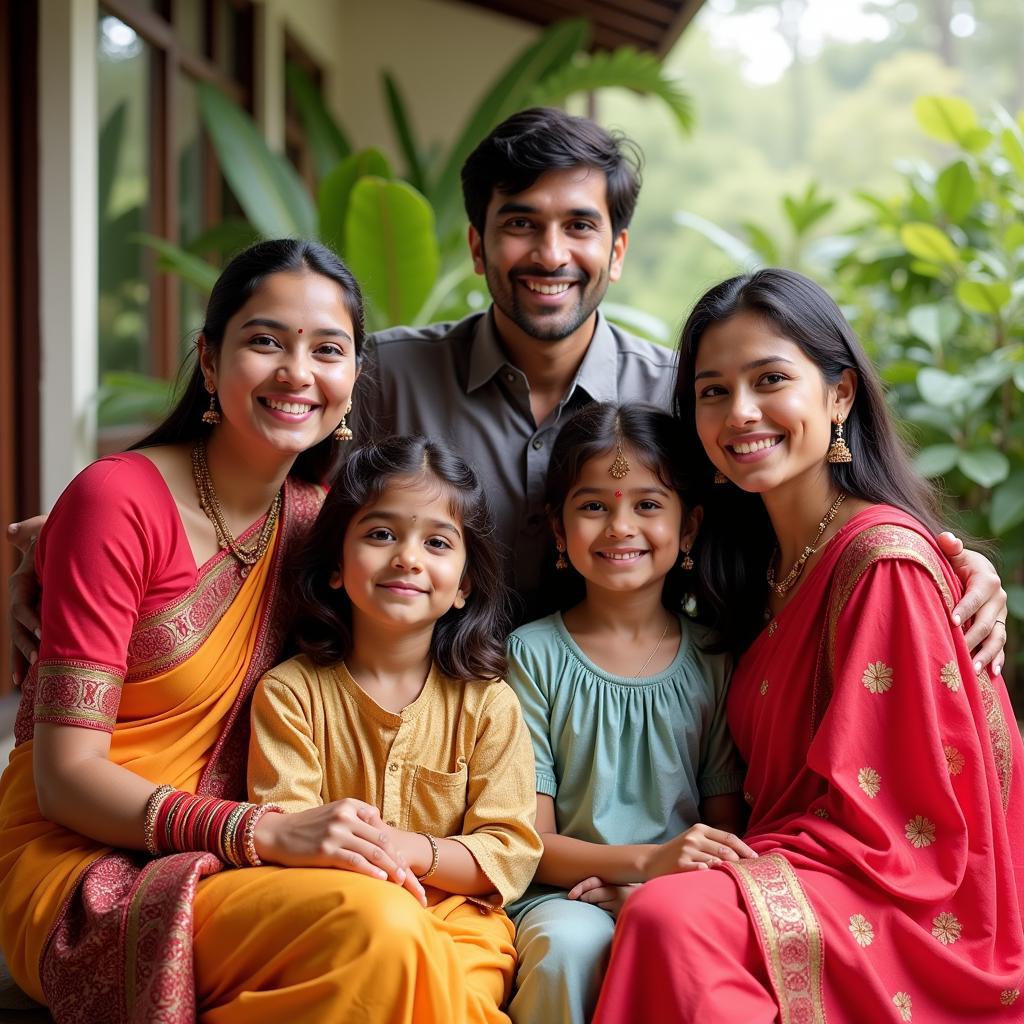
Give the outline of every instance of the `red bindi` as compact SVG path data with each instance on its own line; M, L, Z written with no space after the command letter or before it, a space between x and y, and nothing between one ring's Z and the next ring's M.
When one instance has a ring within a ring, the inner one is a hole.
M300 336L303 332L303 328L298 328L297 331L297 332Z
M623 491L619 490L614 491L615 497L619 498L622 497L622 492Z

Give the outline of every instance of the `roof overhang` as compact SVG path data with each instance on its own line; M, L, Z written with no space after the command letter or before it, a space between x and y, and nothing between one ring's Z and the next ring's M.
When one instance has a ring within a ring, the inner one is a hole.
M703 4L703 0L460 0L468 4L541 26L571 18L585 18L592 26L591 49L613 49L623 45L665 56Z

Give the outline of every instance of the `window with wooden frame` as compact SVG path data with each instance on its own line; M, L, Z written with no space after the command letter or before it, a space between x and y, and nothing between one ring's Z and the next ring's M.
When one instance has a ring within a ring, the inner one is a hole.
M211 83L246 109L251 109L253 86L253 12L250 0L99 0L97 34L99 141L99 376L125 370L170 379L176 374L183 354L202 321L204 297L173 275L158 270L156 254L139 241L145 233L194 248L204 256L204 236L227 217L237 216L237 205L217 167L215 155L201 125L198 83ZM100 449L111 450L132 438L109 423L100 423Z
M291 88L286 83L285 96L285 154L306 183L314 196L317 192L317 176L312 149ZM318 92L322 93L325 76L323 70L312 57L290 34L285 33L285 62L295 66L305 73Z

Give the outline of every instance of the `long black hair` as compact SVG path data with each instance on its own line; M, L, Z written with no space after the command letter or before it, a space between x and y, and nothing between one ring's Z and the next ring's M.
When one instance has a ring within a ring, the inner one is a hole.
M360 358L365 335L363 297L357 281L349 269L331 249L318 242L300 239L278 239L258 242L236 255L223 270L213 287L208 302L202 333L207 348L219 353L229 321L252 296L266 278L275 273L308 271L331 279L341 288L353 325L353 336L357 365ZM190 372L187 360L180 373L189 373L189 378L176 405L162 422L132 448L136 449L157 445L194 442L209 435L210 427L202 422L202 415L209 405L202 369L194 352L188 357L195 361ZM290 471L293 476L314 483L322 482L335 461L333 438L329 436L299 455Z
M685 516L701 503L697 478L681 455L678 443L678 429L674 418L662 410L647 404L599 402L585 406L562 427L553 446L546 480L545 495L546 509L553 522L561 521L565 501L579 477L585 464L593 458L610 455L621 445L642 462L664 485L679 496ZM662 594L663 605L676 612L691 594L696 600L700 618L714 628L723 613L713 605L711 589L707 585L710 554L718 545L705 535L703 525L690 552L695 564L693 571L684 572L677 563L665 578ZM584 578L571 567L567 570L549 578L555 583L554 595L559 609L564 610L582 600L585 595Z
M845 370L852 370L858 379L852 406L843 426L854 459L850 463L828 464L836 488L872 504L890 504L915 517L935 534L944 529L938 492L913 469L904 443L891 416L879 375L834 300L819 285L793 270L766 268L729 279L711 288L697 301L682 330L674 400L682 451L705 485L705 518L714 520L729 539L715 555L720 601L735 612L729 633L738 648L747 645L759 631L768 594L764 576L775 545L774 532L761 497L730 485L710 486L715 469L701 444L696 429L695 369L699 346L706 330L745 312L755 314L796 345L818 368L826 384L836 384Z
M506 674L504 640L509 630L509 601L495 541L493 523L482 484L467 463L441 443L418 436L394 436L356 448L348 456L332 482L323 507L298 558L296 568L297 616L293 632L299 648L320 665L344 660L352 650L352 604L343 590L329 586L340 560L345 532L360 510L377 499L395 477L420 478L437 481L449 498L453 512L460 520L467 551L466 574L472 586L463 609L450 608L435 624L431 647L432 657L444 674L465 681L496 678Z

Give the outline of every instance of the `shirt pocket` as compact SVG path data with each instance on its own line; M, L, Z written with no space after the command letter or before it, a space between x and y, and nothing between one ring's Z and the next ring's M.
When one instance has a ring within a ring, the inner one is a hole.
M440 772L422 765L417 765L414 773L409 821L411 831L424 831L441 838L462 834L467 804L468 764L460 758L455 772Z

